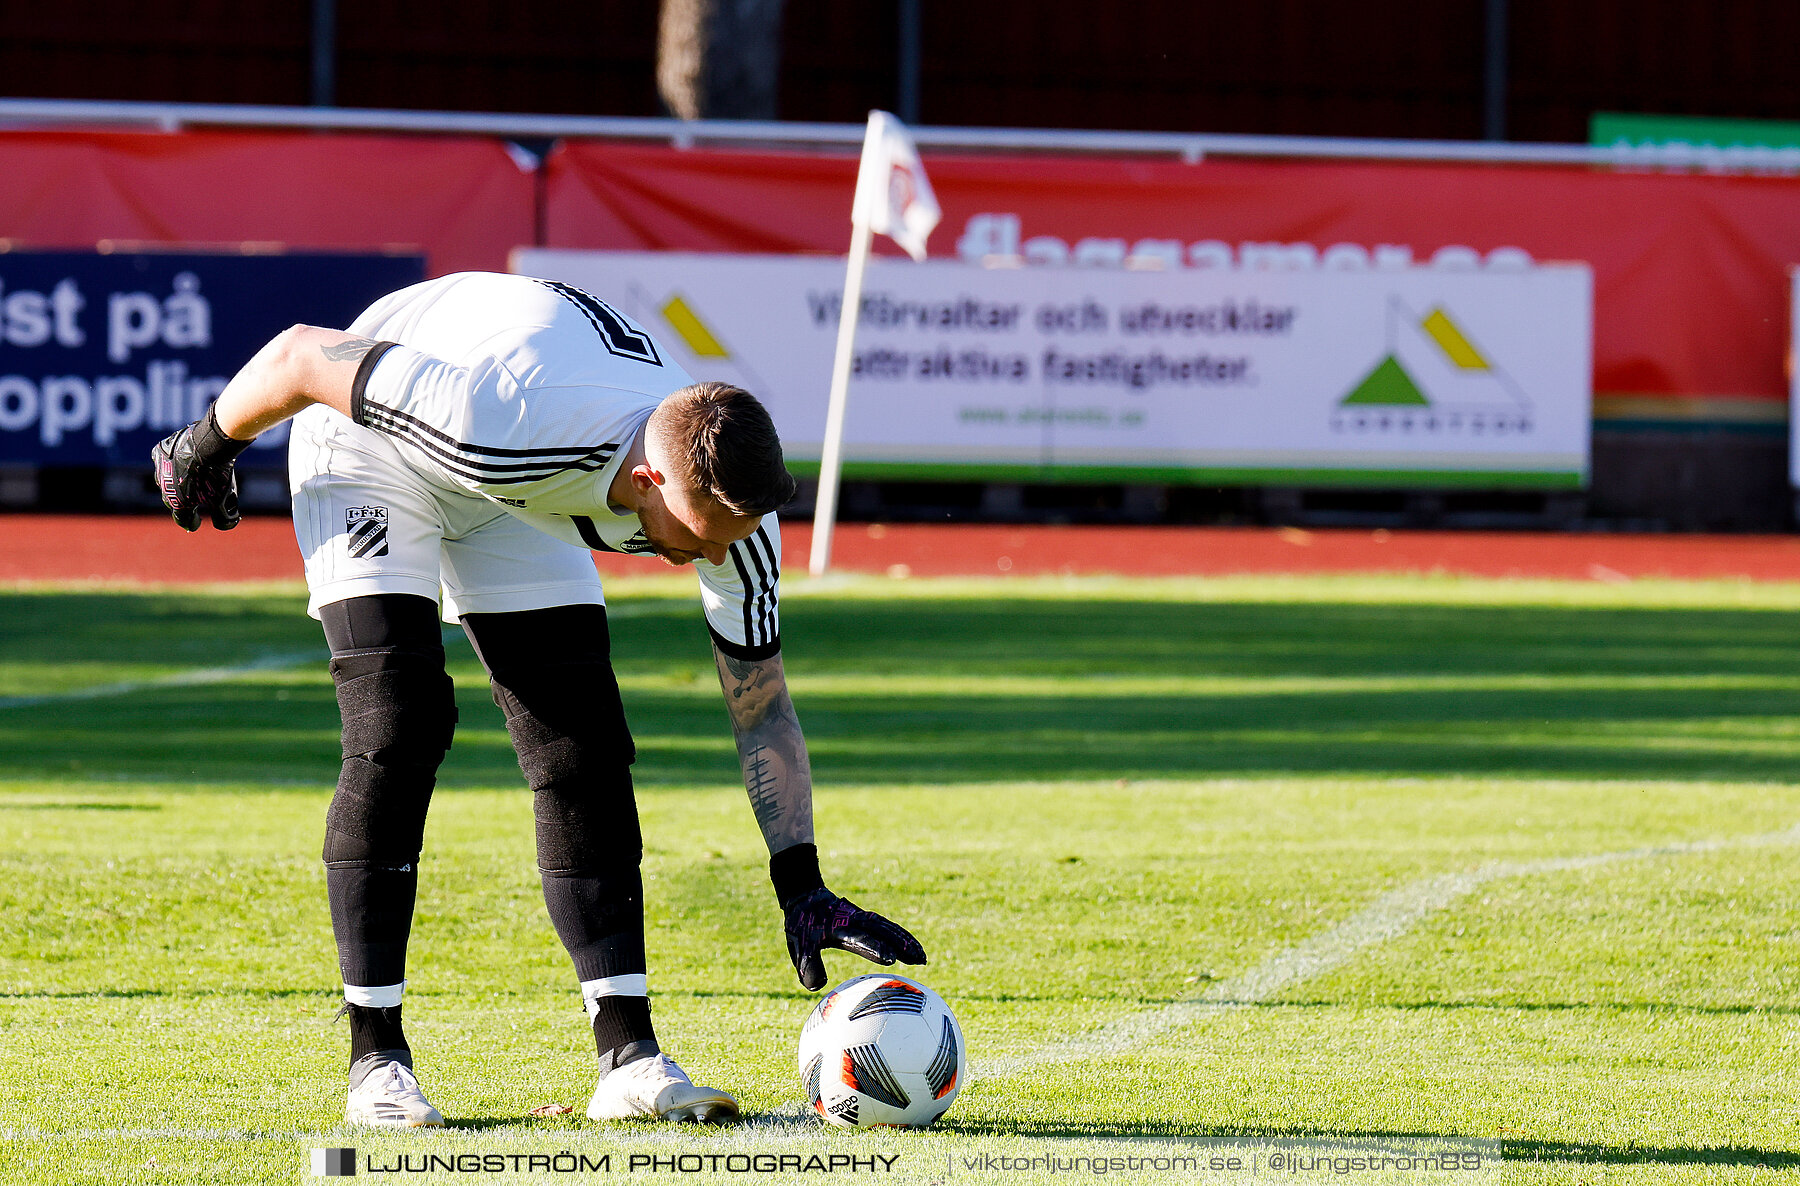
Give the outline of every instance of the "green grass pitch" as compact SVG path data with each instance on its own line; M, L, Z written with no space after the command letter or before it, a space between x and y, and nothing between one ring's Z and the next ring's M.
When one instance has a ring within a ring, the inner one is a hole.
M959 1010L976 1070L941 1127L926 1133L825 1132L800 1116L792 1049L811 1000L794 982L688 577L619 583L613 604L616 660L637 739L655 1013L667 1047L700 1077L736 1091L756 1121L732 1131L700 1132L527 1116L539 1104L586 1105L593 1056L568 969L537 897L528 796L467 644L449 646L463 718L429 825L406 1011L423 1081L454 1127L439 1133L369 1135L340 1125L346 1047L318 853L336 758L336 715L321 642L296 589L153 591L16 587L0 596L0 1182L243 1183L310 1181L309 1149L352 1146L381 1166L428 1154L610 1155L608 1173L397 1173L391 1181L1053 1181L1069 1174L996 1169L992 1157L1273 1148L1283 1140L1363 1147L1445 1138L1497 1143L1500 1182L1800 1182L1800 588L1733 584L1574 585L1423 578L1169 581L790 581L784 623L790 678L814 758L821 851L833 887L912 926L933 956L923 975ZM894 1158L883 1172L650 1173L627 1158L746 1152ZM867 969L842 953L827 958L834 981ZM1475 1180L1420 1172L1381 1181Z

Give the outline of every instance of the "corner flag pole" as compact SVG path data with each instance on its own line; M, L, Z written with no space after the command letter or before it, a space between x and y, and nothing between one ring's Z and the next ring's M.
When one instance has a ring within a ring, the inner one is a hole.
M809 568L810 576L822 576L829 567L841 474L842 444L849 383L854 356L854 341L860 314L861 294L873 235L867 215L859 203L853 210L852 237L840 315L821 458ZM857 183L862 186L862 171L869 164L866 148Z
M852 212L852 237L840 315L821 462L809 570L812 576L822 576L829 566L840 482L845 415L865 273L874 233L887 234L917 261L926 258L925 242L941 213L905 126L886 111L871 111L859 166Z

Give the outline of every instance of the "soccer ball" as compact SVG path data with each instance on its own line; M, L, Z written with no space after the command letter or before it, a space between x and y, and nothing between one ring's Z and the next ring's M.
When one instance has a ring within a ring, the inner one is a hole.
M808 1102L828 1124L844 1127L927 1127L949 1108L966 1074L966 1053L960 1028L950 1008L936 992L912 980L890 974L869 974L850 980L826 994L813 1010L801 1031L797 1064Z

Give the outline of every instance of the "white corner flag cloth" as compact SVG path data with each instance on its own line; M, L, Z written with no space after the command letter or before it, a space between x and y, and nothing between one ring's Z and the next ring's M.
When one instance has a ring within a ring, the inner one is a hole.
M853 207L853 221L865 223L873 232L888 235L917 261L926 259L926 240L941 218L940 209L910 136L901 121L888 112L877 110L870 113L858 175L858 185Z

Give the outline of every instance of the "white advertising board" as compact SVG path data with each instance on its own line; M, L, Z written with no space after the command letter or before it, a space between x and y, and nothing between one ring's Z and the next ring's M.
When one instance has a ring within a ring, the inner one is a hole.
M1584 267L1534 267L1511 271L1134 271L1061 268L983 268L962 263L877 260L869 266L844 438L848 476L1231 483L1239 482L1570 487L1586 483L1591 418L1592 274ZM586 288L650 329L694 376L742 384L768 404L797 472L819 459L843 278L841 258L520 250L513 269Z

